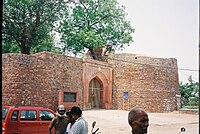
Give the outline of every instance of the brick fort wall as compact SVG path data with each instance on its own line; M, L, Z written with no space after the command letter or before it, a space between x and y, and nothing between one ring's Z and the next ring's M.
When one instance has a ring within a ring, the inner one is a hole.
M78 92L78 105L82 107L83 105L83 82L82 78L83 72L83 60L78 58L71 57L63 55L46 52L31 55L19 54L2 54L2 104L5 105L11 104L12 105L18 104L19 106L23 100L26 105L45 106L55 110L58 104L59 90L72 90ZM176 94L179 94L178 71L176 58L158 58L142 56L131 54L115 54L109 56L108 64L110 64L113 70L112 77L112 104L113 109L120 109L129 110L134 107L140 107L149 112L165 112L177 110L176 98ZM123 98L124 96L124 92L128 93L128 99Z
M41 106L45 106L50 108L56 110L58 104L58 100L59 90L70 90L77 91L79 95L79 104L81 107L82 99L82 60L75 58L51 53L43 52L44 53L33 54L35 55L15 54L3 54L2 59L2 104L5 105L11 104L12 105L16 105L14 104L20 105L23 100L26 105Z
M113 109L120 109L129 110L134 107L140 107L144 109L149 112L165 112L177 110L176 94L180 94L179 90L178 75L177 61L173 58L159 58L142 56L131 54L117 54L109 56L109 63L112 64L113 72ZM128 92L128 98L123 98L124 92Z

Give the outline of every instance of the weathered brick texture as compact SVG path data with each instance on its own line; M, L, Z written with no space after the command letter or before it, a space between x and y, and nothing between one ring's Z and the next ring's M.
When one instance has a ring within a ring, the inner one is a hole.
M58 104L58 90L71 90L78 91L80 95L80 104L81 106L82 81L82 77L79 76L82 74L82 61L79 59L66 56L49 53L40 53L35 55L13 54L4 54L2 58L2 82L3 86L2 89L2 102L5 106L5 104L21 104L22 100L28 105L45 106L55 110Z
M107 99L104 100L106 105L115 109L120 109L129 110L135 106L143 108L150 112L165 112L172 111L177 109L176 98L176 94L179 94L178 73L177 63L176 59L170 58L166 59L141 56L130 54L117 54L109 56L108 63L104 62L96 61L89 62L89 59L85 61L82 59L56 54L44 52L33 55L15 54L3 54L2 59L2 105L13 104L11 105L20 104L24 100L26 105L45 106L55 110L58 104L59 90L72 90L78 92L78 105L81 106L88 105L88 103L83 104L83 101L87 102L88 95L82 93L87 90L90 80L96 76L101 79L105 86L106 84L104 97L108 96L112 93L112 104L107 104ZM128 91L129 95L128 100L123 99L123 93ZM110 82L105 83L107 78L113 81L111 86L108 86ZM108 87L113 89L109 90ZM99 66L101 69L99 72Z
M134 107L139 107L143 108L147 111L152 112L162 112L173 111L177 109L176 94L179 94L178 73L177 63L176 59L170 58L171 59L157 58L149 57L130 54L117 54L109 56L109 63L112 64L113 70L113 108L118 109L122 109L129 110ZM129 95L128 100L123 99L123 93L127 91Z

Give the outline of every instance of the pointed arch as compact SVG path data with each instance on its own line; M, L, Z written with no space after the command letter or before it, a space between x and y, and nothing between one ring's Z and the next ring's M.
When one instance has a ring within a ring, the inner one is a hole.
M108 95L110 91L108 91L108 80L104 74L100 72L97 73L92 75L89 80L89 84L88 88L89 87L88 93L89 97L88 95L88 101L90 105L91 108L105 108L106 103L108 103Z
M95 78L96 79L101 83L104 84L101 86L105 87L103 86L108 86L108 80L105 75L101 72L99 72L97 73L92 75L89 81L90 81Z
M111 109L112 107L112 68L106 63L101 62L97 61L90 60L84 59L83 62L83 101L83 108L86 109L92 109L94 105L93 105L90 97L91 91L90 91L92 80L94 84L95 83L98 83L98 86L95 87L99 88L100 92L95 91L100 95L98 102L97 100L96 100L95 104L99 104L99 108ZM96 103L97 101L98 103Z

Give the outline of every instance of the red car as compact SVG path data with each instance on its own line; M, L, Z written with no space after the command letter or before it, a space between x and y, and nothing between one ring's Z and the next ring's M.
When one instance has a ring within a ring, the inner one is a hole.
M42 107L26 106L4 106L2 109L2 134L44 134L48 134L48 128L49 124L51 121L56 115L56 114L53 110L46 108Z

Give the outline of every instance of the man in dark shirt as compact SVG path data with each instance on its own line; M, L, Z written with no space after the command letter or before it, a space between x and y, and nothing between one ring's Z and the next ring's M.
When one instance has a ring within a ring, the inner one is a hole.
M57 109L57 116L53 118L50 124L49 125L49 134L53 134L52 133L51 131L54 126L55 130L55 134L65 134L67 126L69 122L67 118L66 117L66 113L65 115L66 111L66 107L65 109L64 105L59 105Z

